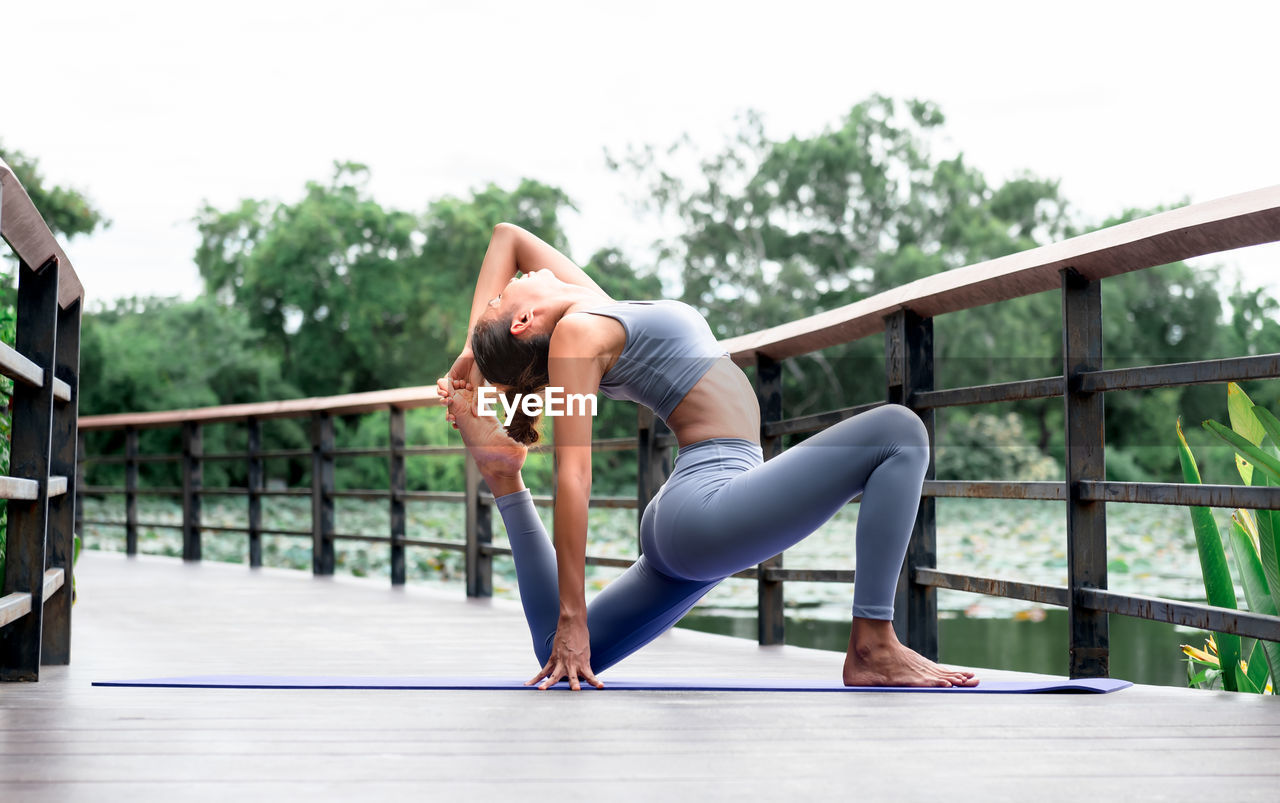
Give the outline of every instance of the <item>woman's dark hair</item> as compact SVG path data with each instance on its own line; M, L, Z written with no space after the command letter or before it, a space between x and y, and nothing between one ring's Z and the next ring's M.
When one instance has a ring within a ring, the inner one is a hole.
M510 405L516 400L514 394L538 394L550 383L548 369L550 334L535 334L522 339L510 334L511 318L504 320L492 319L476 323L472 333L472 351L479 370L487 381L506 386L507 390L503 394ZM536 427L539 416L529 416L517 407L510 426L505 429L513 440L528 445L536 443L540 437Z

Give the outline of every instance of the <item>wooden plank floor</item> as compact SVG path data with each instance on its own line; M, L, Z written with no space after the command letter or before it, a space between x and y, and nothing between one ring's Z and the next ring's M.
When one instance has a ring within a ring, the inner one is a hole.
M1276 800L1280 786L1280 699L1137 686L1111 695L956 695L811 693L210 690L99 688L91 680L210 673L531 676L537 668L517 602L469 599L429 586L392 590L382 580L314 579L305 573L88 552L80 557L71 667L45 667L40 683L0 685L0 800L15 801L476 800L835 800L1171 800L1208 795L1230 800ZM601 676L831 677L840 672L840 654L792 647L761 648L750 641L675 629ZM984 670L988 679L1026 677Z

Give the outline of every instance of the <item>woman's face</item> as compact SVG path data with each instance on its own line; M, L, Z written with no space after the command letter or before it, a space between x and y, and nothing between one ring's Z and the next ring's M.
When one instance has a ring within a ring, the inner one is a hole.
M484 316L517 322L530 320L525 316L540 317L535 314L544 303L553 297L560 282L551 270L539 270L512 277L501 293L490 300ZM541 322L535 322L531 331L539 332ZM546 327L548 333L554 323Z

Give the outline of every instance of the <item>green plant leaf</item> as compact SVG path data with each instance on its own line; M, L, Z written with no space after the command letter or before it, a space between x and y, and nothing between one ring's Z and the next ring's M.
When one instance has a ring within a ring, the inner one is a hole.
M1211 663L1195 658L1188 657L1187 661L1188 660L1193 663L1210 668L1217 669L1218 665L1214 663Z
M1220 423L1211 419L1202 422L1202 426L1207 430L1217 435L1231 445L1256 467L1260 467L1277 480L1280 480L1280 460L1264 452L1261 448L1254 445L1231 429L1224 426Z
M1229 419L1232 429L1254 445L1259 446L1266 434L1265 429L1253 411L1253 402L1238 384L1230 382L1227 388L1227 404ZM1252 464L1237 454L1235 458L1236 467L1244 483L1249 485L1252 473Z
M1201 671L1190 677L1188 683L1189 687L1194 687L1198 688L1200 684L1205 682L1206 678L1207 670L1201 670Z
M1213 606L1235 609L1237 605L1232 579L1230 575L1222 542L1216 523L1209 508L1200 506L1189 506L1207 600ZM1186 483L1199 484L1201 480L1194 458L1183 434L1179 417L1176 427L1179 444L1179 458L1184 479ZM1220 664L1225 668L1236 667L1240 658L1240 638L1235 635L1219 633L1217 639L1218 652ZM1229 691L1236 691L1236 672L1229 669L1223 673L1224 687ZM1227 430L1234 438L1240 438L1233 431Z
M1260 640L1255 642L1249 658L1247 675L1251 685L1261 693L1265 690L1266 682L1268 676L1269 656L1266 655L1264 645L1272 643Z
M1251 677L1240 666L1238 662L1234 665L1234 672L1232 674L1236 680L1237 690L1248 693L1257 694L1261 694L1261 689L1253 683Z
M1266 615L1275 616L1277 611L1259 556L1254 547L1253 539L1243 522L1242 511L1237 511L1232 520L1230 543L1236 564L1240 571L1246 601L1250 611ZM1280 643L1263 641L1266 660L1274 677L1280 666ZM1251 656L1249 673L1253 674L1254 660ZM1248 649L1242 645L1242 650Z
M1259 510L1254 512L1257 530L1261 565L1268 583L1273 603L1280 612L1280 544L1276 541L1280 535L1280 511ZM1261 477L1262 471L1255 474L1255 480Z
M1253 405L1251 411L1267 433L1271 438L1273 443L1280 446L1280 420L1268 410L1258 405Z
M1253 513L1256 523L1256 539L1258 543L1261 562L1276 609L1280 611L1280 542L1280 510L1258 510ZM1266 409L1254 404L1249 411L1272 440L1263 439L1258 444L1259 449L1274 458L1280 459L1276 444L1280 444L1280 421ZM1280 484L1265 471L1253 472L1248 484L1254 486L1275 486ZM1277 667L1273 665L1273 678Z
M1206 684L1205 688L1212 689L1215 682L1223 678L1223 672L1219 669L1206 669ZM1225 680L1223 684L1225 688Z
M1251 535L1256 535L1261 566L1267 581L1272 601L1276 610L1280 612L1280 544L1276 541L1280 533L1280 511L1272 510L1257 510L1251 512L1255 527ZM1275 486L1275 482L1268 482L1267 472L1253 472L1251 486ZM1273 665L1273 671L1279 669L1280 666Z

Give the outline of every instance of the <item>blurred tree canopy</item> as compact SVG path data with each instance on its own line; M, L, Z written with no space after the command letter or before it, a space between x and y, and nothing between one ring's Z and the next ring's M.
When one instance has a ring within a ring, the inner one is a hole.
M0 159L7 163L22 184L33 204L39 211L52 232L63 239L69 239L109 226L110 222L80 191L58 185L50 185L40 172L38 160L21 151L5 147L0 141Z
M612 169L634 176L646 187L640 208L678 220L678 234L657 243L658 259L680 276L682 300L701 308L719 337L735 336L844 305L933 274L1048 244L1094 228L1077 223L1056 182L1025 173L1002 182L990 182L959 153L941 156L944 115L934 103L875 96L857 105L837 124L807 138L769 139L758 114L746 112L736 135L712 155L693 154L687 139L660 150L650 145L607 158ZM1275 327L1263 323L1270 301L1242 299L1244 319L1226 327L1220 323L1223 300L1213 276L1178 262L1104 281L1104 352L1110 365L1167 362L1244 353L1274 337ZM1061 298L1056 291L945 315L934 321L937 387L954 387L1061 374ZM883 340L867 339L785 361L784 415L799 415L884 397ZM1107 442L1136 451L1128 463L1149 471L1170 471L1178 464L1168 430L1177 414L1206 417L1220 412L1220 394L1207 386L1108 395ZM1023 418L1039 449L1062 455L1061 401L1035 400L1005 405ZM1100 224L1105 227L1161 210L1129 210ZM968 409L946 410L941 419L965 424ZM677 165L695 159L694 179Z
M491 184L466 199L447 197L431 202L423 216L385 208L367 195L368 168L354 163L338 163L328 184L308 182L304 198L293 204L248 200L229 212L206 206L196 219L202 240L195 258L209 295L246 313L261 345L280 361L283 377L305 395L329 395L435 382L464 344L476 275L496 223L512 221L561 249L568 250L559 215L573 205L562 190L528 179L509 192ZM605 269L627 271L619 287L634 279L620 254L602 253Z

